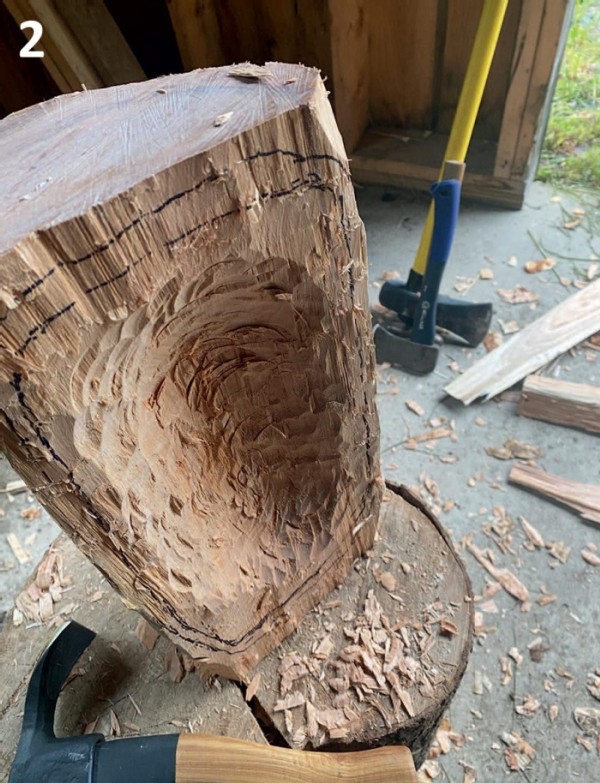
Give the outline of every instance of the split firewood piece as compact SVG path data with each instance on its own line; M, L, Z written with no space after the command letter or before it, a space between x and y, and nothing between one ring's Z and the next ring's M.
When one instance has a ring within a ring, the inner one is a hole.
M570 480L551 474L533 466L517 464L512 467L508 478L509 482L525 487L552 499L577 511L584 520L600 523L600 485L588 484Z
M353 559L373 544L382 490L364 230L357 211L346 155L319 72L299 66L270 63L242 79L240 69L220 68L169 76L139 84L63 96L8 117L0 124L0 326L4 355L0 371L0 442L14 465L54 517L126 598L207 671L241 679L346 575Z
M553 308L496 349L475 363L463 374L451 382L445 389L448 394L468 405L476 399L482 397L487 400L503 391L585 339L600 329L600 309L597 304L600 293L600 280L588 285Z
M370 747L380 744L397 743L408 745L418 766L424 759L442 713L463 676L471 643L473 626L470 584L463 565L439 524L405 488L385 494L381 512L380 534L368 557L358 560L342 585L329 598L306 616L296 631L256 667L261 676L256 698L262 712L292 747L325 750ZM393 593L375 577L384 562L396 581ZM407 552L411 553L413 568L407 574L402 567ZM323 659L321 639L327 640L327 657Z
M556 424L564 425L600 434L600 388L592 385L575 383L534 375L525 378L519 410L520 415Z

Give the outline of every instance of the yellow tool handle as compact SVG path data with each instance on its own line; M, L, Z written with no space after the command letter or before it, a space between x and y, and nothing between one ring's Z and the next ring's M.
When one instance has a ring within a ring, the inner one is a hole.
M485 0L473 48L444 156L444 160L464 162L483 95L507 6L509 0ZM431 204L413 266L413 271L421 275L425 273L431 240L433 225L433 206Z
M399 746L387 746L371 750L339 753L311 752L280 748L231 738L198 734L184 734L179 737L176 755L176 783L417 783L417 777L412 756L408 748Z

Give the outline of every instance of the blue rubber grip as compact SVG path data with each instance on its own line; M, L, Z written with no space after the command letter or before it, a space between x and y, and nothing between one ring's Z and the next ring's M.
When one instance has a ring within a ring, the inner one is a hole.
M426 269L421 288L421 293L415 312L411 336L411 340L420 344L433 345L435 335L437 300L443 273L451 250L458 217L461 187L461 182L453 178L435 183L430 190L434 203L434 221L431 242Z

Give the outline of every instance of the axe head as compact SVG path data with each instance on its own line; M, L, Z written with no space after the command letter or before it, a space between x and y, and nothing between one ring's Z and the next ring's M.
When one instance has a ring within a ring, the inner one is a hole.
M425 375L430 373L435 369L439 352L438 344L427 345L414 342L410 339L410 335L404 336L393 332L377 324L374 330L374 340L376 352L376 359L378 363L389 362L392 366L397 367L415 375Z
M63 625L39 660L30 679L24 710L22 732L9 778L9 783L88 783L92 780L94 749L105 740L101 734L92 734L79 737L57 738L54 733L54 718L58 696L74 665L96 634L72 620Z

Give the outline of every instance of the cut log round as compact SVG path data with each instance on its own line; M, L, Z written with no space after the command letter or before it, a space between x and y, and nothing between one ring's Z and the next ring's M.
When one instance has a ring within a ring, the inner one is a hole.
M473 638L473 599L469 577L450 540L437 521L407 489L390 486L383 500L378 537L373 549L358 561L342 585L303 619L297 630L256 667L260 678L253 709L275 728L291 747L325 750L359 749L388 744L401 744L410 747L417 767L423 762L436 728L464 674Z
M300 618L344 578L354 558L372 544L382 491L363 227L358 215L343 146L318 72L298 66L269 64L212 69L131 85L64 96L9 117L0 125L0 346L0 438L10 460L53 516L125 597L134 603L209 671L240 678L298 624Z

